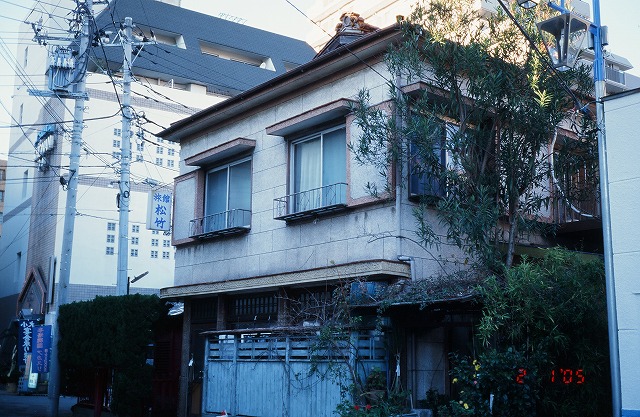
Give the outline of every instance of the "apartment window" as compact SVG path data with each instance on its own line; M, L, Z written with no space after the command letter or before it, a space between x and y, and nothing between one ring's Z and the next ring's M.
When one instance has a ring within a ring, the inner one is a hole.
M176 155L175 154L175 149L171 148L170 147L167 151L167 155L172 156Z
M141 143L137 143L136 145L136 149L137 151L142 152L144 149L144 144L142 141Z
M118 148L122 147L121 146L121 141L116 139L114 139L113 142L113 147Z
M159 246L159 239L152 239L151 242L151 246L155 246L155 247Z
M174 160L172 160L168 159L167 162L167 167L173 168L174 166Z
M133 257L138 257L138 249L131 249L130 252L130 256Z
M164 152L164 148L160 146L157 146L157 150L156 148L157 154L163 154Z
M202 227L204 232L218 231L238 227L249 227L250 223L251 195L251 159L244 159L239 161L210 170L206 176L205 203L205 216Z
M151 258L153 259L157 259L158 257L158 251L156 250L152 250L151 253Z
M121 137L121 134L122 132L120 128L114 128L113 131L113 135L116 136Z
M163 242L163 247L170 247L171 245L171 244L170 240L164 239Z
M19 282L19 279L20 280L24 279L21 274L21 266L22 256L21 252L17 252L16 255L14 271L14 283Z
M114 243L115 241L115 235L109 234L108 233L106 240L107 243Z
M119 151L113 151L112 154L112 158L116 159L120 159L121 156L121 152Z
M114 247L106 247L106 255L114 255L115 251L114 253Z
M4 202L4 191L2 190L0 190L0 202Z
M29 47L25 47L24 52L23 67L26 68L28 64L28 57Z
M294 142L291 148L291 160L293 164L291 171L292 197L289 202L294 212L300 212L338 204L346 204L346 131L344 127L340 127L323 131Z
M6 180L6 171L4 169L0 169L0 181L5 180Z
M131 237L131 244L134 245L138 245L139 243L139 238L137 237Z
M163 159L161 158L156 158L156 165L161 166L163 165Z
M107 225L107 230L110 231L115 231L116 225L116 223L112 222L108 222Z
M140 226L138 225L132 225L132 233L139 233L140 230Z
M27 194L28 183L29 177L29 172L30 171L26 170L23 172L22 191L22 198L25 198Z
M144 161L144 157L143 156L138 154L137 156L136 154L136 161L138 162L142 162Z
M162 258L165 259L170 259L170 253L166 251L163 251L162 254Z
M153 230L152 233L154 235L159 235L159 231L157 230Z
M22 124L23 122L23 117L24 111L23 113L24 108L24 104L20 104L19 110L19 114L18 119L19 124Z

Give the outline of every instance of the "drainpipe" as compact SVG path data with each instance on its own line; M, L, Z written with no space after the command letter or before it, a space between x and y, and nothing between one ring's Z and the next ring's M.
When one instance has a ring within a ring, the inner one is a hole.
M407 262L410 264L410 268L411 282L415 281L416 277L415 270L415 261L413 257L401 255L397 257L398 260L403 262Z
M405 162L402 156L403 152L401 150L400 155L396 157L395 164L394 178L395 184L395 199L396 229L396 254L398 258L403 254L402 246L402 217L401 213L402 205L401 203L402 199L402 181L403 167ZM396 124L396 130L403 124L397 108L397 99L394 109L394 116ZM397 95L401 94L400 87L401 80L398 74L395 81L396 96ZM399 137L397 141L404 141L404 138ZM400 148L402 150L404 144L405 143L401 143Z
M402 218L402 201L403 195L402 191L403 169L405 164L407 163L402 156L404 152L400 152L400 158L397 158L395 162L395 201L396 223L396 250L397 260L404 262L408 262L410 265L411 282L415 281L415 265L414 258L403 254ZM402 125L402 121L396 106L394 110L396 122L396 127L400 127ZM400 86L401 84L401 79L400 75L397 75L395 81L396 94L401 94ZM409 144L407 143L402 143L408 148Z

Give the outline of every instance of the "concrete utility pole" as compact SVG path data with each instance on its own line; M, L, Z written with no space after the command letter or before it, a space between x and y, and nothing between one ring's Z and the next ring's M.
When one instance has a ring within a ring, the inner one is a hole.
M82 147L82 137L86 89L86 64L79 82L76 86L74 117L70 155L69 174L67 181L67 193L62 245L60 272L57 294L56 309L52 337L51 366L49 377L49 392L51 417L58 417L60 389L60 367L57 347L59 336L57 321L60 306L67 303L67 296L70 277L75 219L77 213L76 205L80 158ZM77 63L83 65L83 60L89 52L90 34L90 22L93 17L93 0L86 0L82 14L82 30Z
M131 95L132 67L135 57L132 53L134 45L141 47L155 42L144 37L142 41L136 41L133 37L133 25L131 17L126 17L124 24L119 33L120 43L113 43L103 46L122 46L124 53L122 70L123 78L122 114L121 145L121 166L118 197L119 221L118 268L116 286L116 295L128 295L128 288L129 224L130 190L131 139L131 122L134 116L131 106Z
M130 104L132 54L132 18L126 16L124 26L121 32L122 44L124 49L123 72L122 124L121 161L121 175L119 187L119 234L118 257L118 267L116 291L117 296L128 294L128 285L129 217L130 195L131 130L132 110Z

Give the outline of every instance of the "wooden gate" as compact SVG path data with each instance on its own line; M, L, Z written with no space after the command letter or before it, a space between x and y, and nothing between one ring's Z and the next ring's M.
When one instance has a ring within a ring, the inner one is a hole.
M341 399L341 388L350 385L348 364L356 365L362 375L374 367L386 371L387 358L382 336L353 336L350 341L339 342L336 349L318 349L317 338L306 336L238 335L219 335L208 338L206 347L207 357L203 403L203 412L216 415L224 411L235 416L278 417L333 417L337 405Z

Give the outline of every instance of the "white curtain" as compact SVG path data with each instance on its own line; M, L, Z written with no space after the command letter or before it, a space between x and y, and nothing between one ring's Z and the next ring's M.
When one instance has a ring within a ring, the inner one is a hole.
M315 208L320 206L319 190L312 192L306 193L306 191L322 187L321 143L320 136L312 139L296 144L294 151L295 158L294 163L294 193L296 194L294 203L296 212Z

